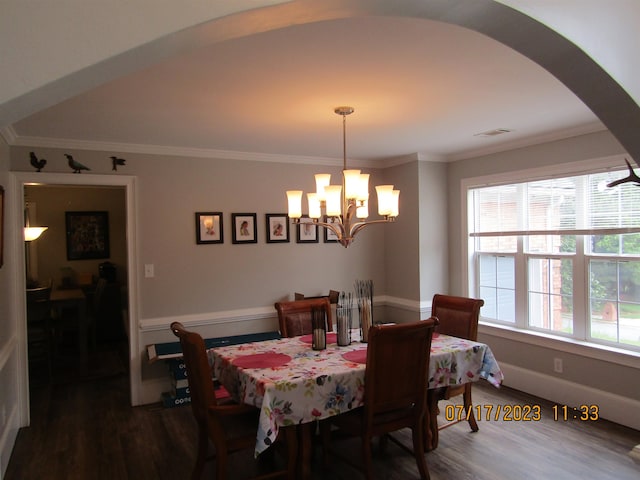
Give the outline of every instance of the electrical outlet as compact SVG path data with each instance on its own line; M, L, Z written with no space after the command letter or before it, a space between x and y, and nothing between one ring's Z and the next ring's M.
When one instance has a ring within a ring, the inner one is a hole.
M563 371L563 360L560 358L554 358L554 372L558 373L562 373Z
M145 264L144 267L144 272L145 278L153 278L154 276L154 265L152 264Z

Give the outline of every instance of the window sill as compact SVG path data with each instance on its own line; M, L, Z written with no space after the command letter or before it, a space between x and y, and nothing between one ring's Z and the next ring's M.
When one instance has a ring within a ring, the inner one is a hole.
M511 326L501 325L479 321L479 333L552 349L629 367L638 368L640 361L640 352L636 352L617 348L539 332L519 329Z

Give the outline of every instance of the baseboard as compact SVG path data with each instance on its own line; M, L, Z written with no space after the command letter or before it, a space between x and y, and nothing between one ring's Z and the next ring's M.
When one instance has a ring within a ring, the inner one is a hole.
M619 424L635 429L640 431L640 401L558 378L500 362L500 366L505 376L504 385L517 390L568 406L591 405L598 405L600 417Z

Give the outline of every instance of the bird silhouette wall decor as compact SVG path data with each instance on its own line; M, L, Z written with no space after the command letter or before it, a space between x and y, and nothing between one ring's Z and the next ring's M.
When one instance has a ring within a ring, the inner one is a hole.
M72 155L66 154L65 155L66 159L67 157L69 167L73 169L73 173L81 173L82 170L90 170L89 168L79 162L75 161Z
M113 156L109 157L112 159L112 169L113 171L117 171L117 165L124 166L126 162L126 159L120 158Z
M33 167L37 169L37 172L40 172L42 168L46 165L47 161L46 159L38 159L34 152L32 152L34 151L30 152L30 162Z

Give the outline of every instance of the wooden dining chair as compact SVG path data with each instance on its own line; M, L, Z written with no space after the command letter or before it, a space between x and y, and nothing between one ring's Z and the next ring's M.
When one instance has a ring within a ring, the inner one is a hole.
M469 340L477 341L477 334L480 309L484 304L484 300L464 297L436 294L433 298L431 315L438 318L439 322L436 332ZM463 399L465 415L448 423L438 426L438 431L447 428L459 422L463 418L467 419L472 431L479 431L472 407L472 382L465 383L467 384L444 387L429 393L436 396L435 401L446 400L462 395Z
M367 479L373 478L371 441L373 437L386 437L414 455L421 479L430 479L424 452L424 425L427 408L426 403L431 342L434 329L438 322L434 317L424 321L392 325L376 325L371 327L368 341L364 391L364 406L343 414L332 416L328 420L337 430L332 432L328 426L322 429L323 445L324 449L362 471ZM339 449L339 442L334 441L331 435L343 433L361 436L362 463L356 463L350 456ZM388 434L404 428L410 428L412 432L412 449L406 446L396 438ZM328 454L325 459L325 463L329 463Z
M211 369L208 360L203 338L197 333L185 330L181 323L173 322L170 328L180 341L190 389L192 411L198 426L197 460L192 473L192 480L197 480L201 478L206 460L216 460L216 480L222 480L228 478L229 455L242 450L254 449L256 443L259 409L250 405L234 403L231 399L221 402L216 399ZM296 433L293 427L285 427L279 431L285 435L287 453L286 468L256 476L253 480L285 477L294 480L295 475L297 452ZM213 455L208 456L209 442L213 444L215 451Z
M44 286L26 289L27 337L27 342L28 358L30 367L34 368L36 363L45 364L47 371L47 377L50 382L53 374L53 359L54 333L51 315L51 304L50 299L52 288L52 283L50 279Z
M327 326L327 331L331 331L333 323L332 316L332 311L329 298L325 297L320 298L306 299L294 301L278 302L274 305L278 315L280 333L282 337L294 337L312 333L312 309L317 308L321 308L326 312Z

